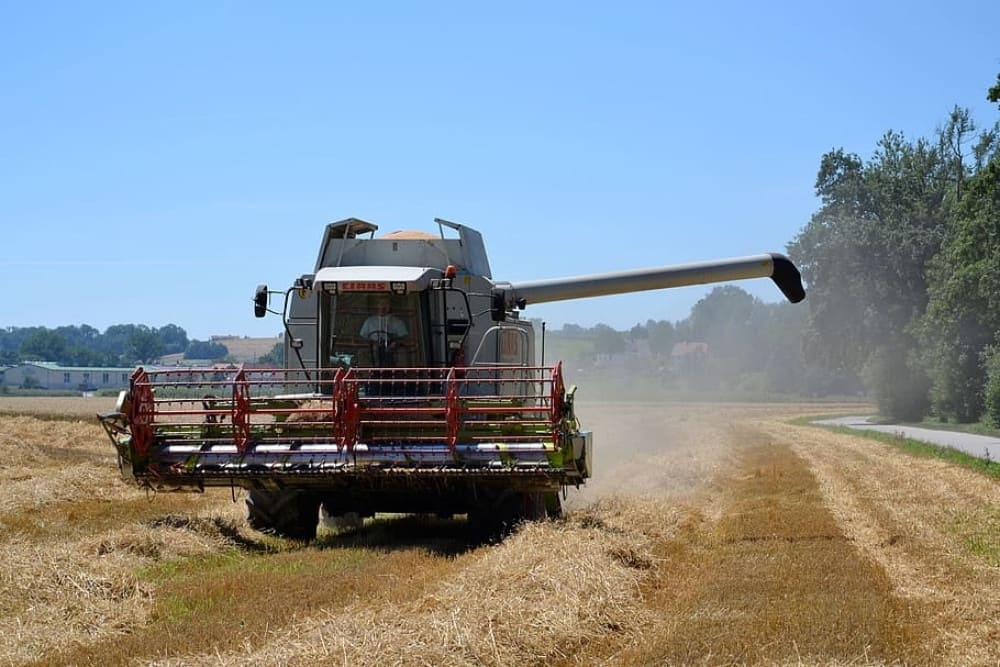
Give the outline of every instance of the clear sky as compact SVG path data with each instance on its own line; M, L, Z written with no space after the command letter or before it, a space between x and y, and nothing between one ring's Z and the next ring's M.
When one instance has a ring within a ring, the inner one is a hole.
M434 216L464 222L484 233L495 279L517 281L784 250L818 206L812 190L821 154L839 146L868 158L882 134L893 128L912 138L931 136L955 105L969 108L980 127L991 126L1000 114L984 97L1000 69L1000 2L556 2L294 2L0 2L0 326L177 324L199 340L214 334L277 335L280 321L252 317L252 295L258 282L281 288L312 267L325 223L354 215L379 224L382 232L404 229L435 231ZM546 319L549 325L606 323L621 330L646 319L681 320L710 288L688 288L529 307L525 315ZM769 280L739 283L766 302L781 299Z

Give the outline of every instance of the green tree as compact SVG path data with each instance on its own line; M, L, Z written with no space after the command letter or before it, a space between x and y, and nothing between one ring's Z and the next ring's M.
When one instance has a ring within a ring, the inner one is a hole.
M127 350L130 338L139 330L139 326L134 324L119 324L108 326L98 342L98 346L101 351L105 352L119 363L133 363L136 359L126 359L127 355Z
M995 85L988 89L987 96L987 100L996 103L1000 103L1000 72L997 76L997 81ZM1000 107L1000 104L997 105Z
M979 134L972 150L972 163L965 186L955 190L956 202L950 232L939 254L930 265L927 309L917 328L923 348L922 361L932 380L931 398L934 411L941 419L968 422L978 420L984 411L992 412L991 395L996 385L996 356L994 352L1000 330L1000 309L998 305L1000 236L1000 123L995 123L992 128ZM955 111L951 122L960 129L942 133L943 142L957 158L952 171L966 176L963 142L975 129L968 115L961 116ZM987 91L987 99L1000 102L1000 78L998 74L998 84Z
M797 262L810 289L810 311L805 343L807 358L821 362L829 369L842 368L863 374L884 415L897 418L919 418L927 410L927 376L920 364L913 328L922 316L927 303L927 275L929 264L941 247L948 232L949 212L958 190L967 177L962 150L972 129L965 112L955 111L935 142L922 139L911 142L895 131L882 137L868 163L839 149L823 156L815 187L823 205L789 247L789 254Z
M956 212L953 233L932 266L928 308L920 327L925 363L933 380L932 396L935 412L944 418L965 422L978 420L984 409L984 391L987 375L986 360L1000 330L1000 159L995 158L972 178Z
M125 358L134 363L150 363L162 356L164 349L164 344L155 331L144 325L139 325L129 336L125 352Z
M156 329L155 332L163 344L163 354L177 354L185 351L190 341L185 330L174 324L168 324L164 326Z
M693 306L689 319L693 340L708 343L715 381L722 382L759 369L761 342L759 320L761 316L762 303L741 288L733 285L722 285L714 288Z
M64 359L66 363L77 366L106 366L115 365L118 360L114 357L89 346L82 346L79 345L67 348L65 357Z
M184 355L184 359L210 360L220 360L225 358L229 353L228 349L224 344L208 341L192 340L185 351Z
M909 421L916 421L924 416L928 402L928 384L924 376L914 372L915 365L911 359L913 349L897 345L879 345L871 352L861 373L867 387L882 413L894 419Z
M276 368L281 368L284 364L284 358L285 346L283 341L278 341L269 352L258 359L258 362Z
M722 285L712 289L709 294L700 300L693 306L689 318L693 335L698 340L709 342L720 341L731 337L731 332L748 328L754 309L760 302L744 290L734 285Z
M669 356L676 339L674 326L671 322L662 320L658 321L648 320L646 324L646 329L648 333L649 348L652 353L662 356Z
M67 348L85 348L92 349L96 347L101 335L97 329L88 325L84 324L79 326L61 326L56 328L55 331L62 336L66 343Z
M629 330L628 336L632 341L647 340L649 336L648 328L640 323L638 323Z
M593 326L594 340L594 351L596 354L609 355L619 354L625 351L626 345L624 335L620 332L605 324L601 323Z
M802 338L808 313L808 309L801 304L786 303L760 304L754 320L759 327L758 348L754 353L755 364L767 379L768 389L773 392L785 394L816 394L806 384L806 367L802 350Z
M985 422L994 428L1000 428L1000 350L994 346L986 350L985 361L987 380L985 391Z
M57 362L65 361L66 353L66 343L62 335L54 331L43 328L39 328L27 337L20 345L19 353L20 359Z

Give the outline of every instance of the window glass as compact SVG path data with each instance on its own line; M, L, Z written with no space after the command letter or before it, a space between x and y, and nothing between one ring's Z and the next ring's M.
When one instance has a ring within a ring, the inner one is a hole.
M329 366L346 365L360 367L409 367L425 365L423 324L419 307L419 294L395 295L384 293L347 293L328 297L328 315L325 328L329 352Z

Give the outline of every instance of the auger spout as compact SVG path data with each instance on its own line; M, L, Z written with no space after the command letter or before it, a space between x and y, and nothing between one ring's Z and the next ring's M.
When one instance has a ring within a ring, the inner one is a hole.
M790 302L797 303L806 298L799 271L787 257L778 253L758 255L726 259L552 279L533 280L516 283L498 284L507 308L522 308L529 304L540 303L719 282L726 282L753 278L770 277Z

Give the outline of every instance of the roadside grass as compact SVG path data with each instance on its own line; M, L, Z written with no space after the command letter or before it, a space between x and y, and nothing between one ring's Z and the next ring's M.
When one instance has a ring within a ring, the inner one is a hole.
M868 439L891 445L910 455L938 460L974 471L996 480L1000 480L1000 461L977 457L958 450L904 437L899 433L889 433L814 423L825 416L805 416L792 419L788 423L824 429L835 433ZM958 537L965 550L993 566L1000 566L1000 512L994 511L990 513L986 511L972 515L956 513L947 529Z
M919 422L904 422L900 425L910 426L935 430L953 431L1000 438L1000 429L992 427L982 422L965 423L949 422L942 421L938 419L929 417Z
M958 535L966 549L971 553L981 558L991 566L1000 567L1000 511L972 516L956 516L953 524L949 527L951 531Z
M937 418L929 417L917 422L902 422L880 421L877 416L872 416L872 424L895 425L944 431L959 432L1000 438L1000 429L988 425L982 422L963 423L943 421ZM818 420L838 417L844 414L843 412L830 414L801 417L790 423L807 425L807 420ZM876 405L867 405L870 412L875 415Z
M979 472L993 478L1000 479L1000 462L971 455L956 449L905 437L898 433L890 433L832 425L814 423L815 421L828 418L832 415L799 416L787 422L791 424L816 428L822 428L835 433L870 439L889 444L916 456L940 460Z

